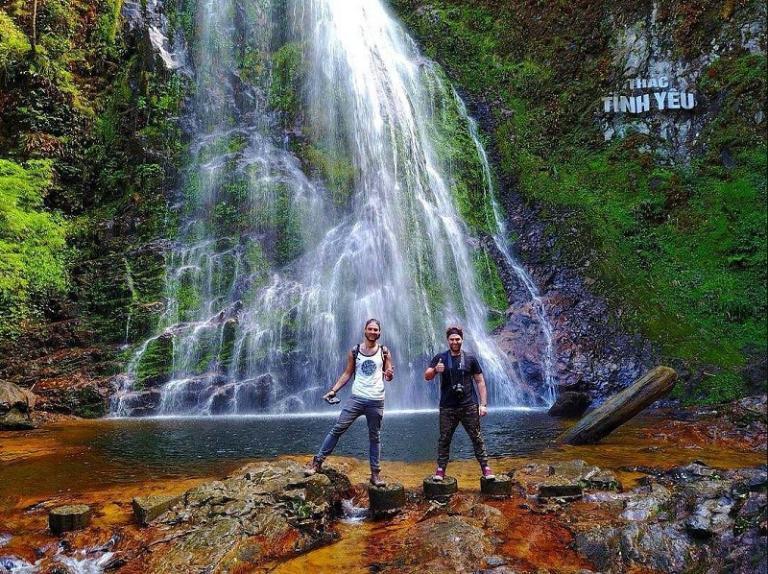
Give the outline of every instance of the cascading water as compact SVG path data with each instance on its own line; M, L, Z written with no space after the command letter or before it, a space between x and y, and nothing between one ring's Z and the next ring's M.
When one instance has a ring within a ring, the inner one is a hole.
M495 201L486 157L463 107L435 64L421 57L415 44L376 0L301 0L271 3L267 0L199 1L193 63L196 82L192 118L195 134L181 207L183 223L167 269L167 306L156 335L141 345L131 361L112 408L115 415L248 413L312 410L343 368L346 353L361 337L363 322L370 317L382 319L383 341L393 351L396 379L388 388L388 407L413 408L434 405L435 388L421 380L426 360L444 347L444 325L462 323L469 347L476 349L487 377L491 405L539 404L551 400L551 332L533 283L511 257ZM547 344L543 364L547 385L532 390L488 333L487 277L480 273L490 260L477 237L491 235L537 304Z

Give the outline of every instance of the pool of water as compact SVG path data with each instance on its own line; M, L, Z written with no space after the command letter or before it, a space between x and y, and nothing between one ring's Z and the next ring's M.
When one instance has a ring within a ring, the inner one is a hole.
M134 419L108 419L63 426L46 431L55 441L50 453L4 465L0 478L0 496L28 497L39 494L85 490L111 484L131 483L157 479L215 475L227 472L245 461L294 454L315 453L339 411L335 411L310 415L284 416ZM545 411L525 410L501 410L491 412L483 421L483 431L490 456L519 456L541 452L562 429L561 421L549 417ZM432 460L435 456L438 433L438 411L385 412L382 430L382 459L408 462ZM368 442L365 419L360 417L341 439L335 454L367 459ZM465 432L460 427L453 438L452 459L473 458L472 446Z

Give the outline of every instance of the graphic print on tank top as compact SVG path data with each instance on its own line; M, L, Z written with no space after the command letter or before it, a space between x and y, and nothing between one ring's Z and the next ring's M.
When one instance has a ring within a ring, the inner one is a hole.
M380 345L376 352L370 356L365 355L358 350L355 359L355 378L352 387L352 394L359 397L376 400L383 400L384 396L383 365L384 361L383 354L383 350Z

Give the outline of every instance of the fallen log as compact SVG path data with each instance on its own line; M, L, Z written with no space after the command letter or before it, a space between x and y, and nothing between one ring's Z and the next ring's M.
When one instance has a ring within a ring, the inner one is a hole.
M625 389L609 399L602 405L584 417L576 424L563 433L556 441L560 443L575 445L596 443L636 415L648 406L669 392L673 387L677 379L677 373L669 367L660 366L651 370Z

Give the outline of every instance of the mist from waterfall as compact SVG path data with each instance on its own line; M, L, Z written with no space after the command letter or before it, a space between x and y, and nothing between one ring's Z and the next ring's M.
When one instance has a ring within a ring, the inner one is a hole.
M361 339L364 320L374 316L382 321L382 342L392 350L397 375L387 390L387 408L417 408L436 405L436 388L421 379L428 358L445 348L444 326L457 323L464 325L466 347L477 352L486 377L492 407L551 403L551 330L533 282L512 258L493 188L488 162L470 117L437 65L421 56L417 46L377 0L299 0L273 3L268 0L199 0L194 47L189 50L196 85L189 120L194 132L178 208L182 223L167 265L167 305L155 335L141 344L130 361L113 405L114 415L211 414L312 411L342 370L349 349ZM477 269L483 250L479 236L491 237L536 304L545 347L542 356L543 385L530 386L488 333L489 310Z

